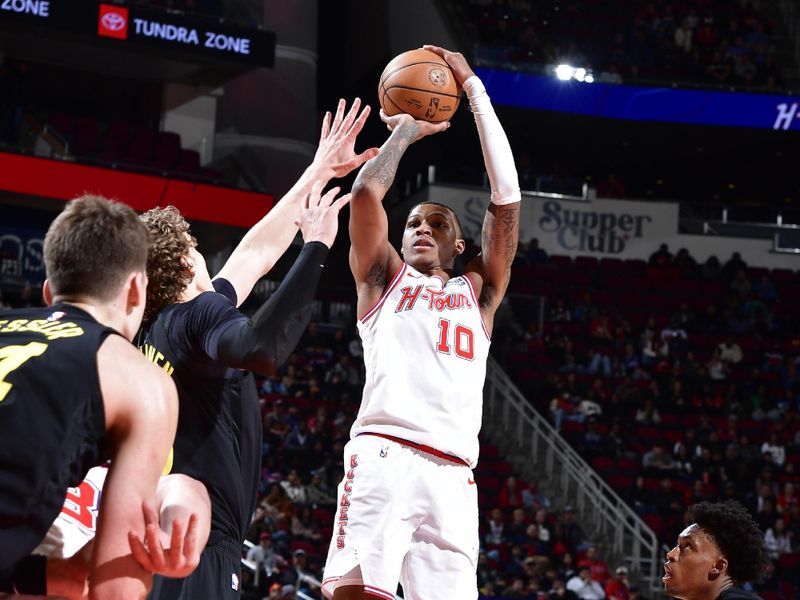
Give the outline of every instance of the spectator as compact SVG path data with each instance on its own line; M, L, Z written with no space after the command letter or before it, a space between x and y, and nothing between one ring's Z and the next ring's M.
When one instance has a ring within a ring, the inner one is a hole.
M721 360L731 365L739 364L743 358L743 354L740 346L736 344L732 336L728 336L725 341L719 344L718 349Z
M723 268L719 260L716 256L712 255L706 261L703 266L702 275L704 280L711 281L716 280L723 276Z
M769 434L769 440L764 442L761 447L761 453L769 454L774 464L780 467L784 465L786 458L786 454L785 447L780 442L777 435L774 431Z
M657 251L650 256L649 261L649 265L657 267L664 267L670 265L672 261L672 256L668 249L668 245L666 243L662 243Z
M591 578L589 568L583 567L579 569L578 574L569 580L566 585L567 589L574 592L580 600L602 600L606 597L602 586L596 581Z
M306 488L306 497L308 504L312 506L331 505L336 503L335 495L327 488L323 486L322 478L319 472L313 472L310 483Z
M307 501L306 490L296 469L291 469L286 479L280 483L289 499L295 504L305 504Z
M687 54L690 54L692 50L692 42L693 32L688 18L685 18L681 23L681 24L675 31L674 38L675 46L680 50Z
M525 254L526 258L529 264L534 265L543 265L548 263L549 257L546 251L539 246L539 240L536 238L532 238L529 242Z
M781 554L788 554L792 552L792 542L790 533L786 528L784 518L778 518L771 527L766 530L764 541L765 548L771 559L778 561Z
M570 322L572 319L572 315L569 309L568 309L564 300L559 298L556 302L555 306L552 307L550 311L550 322Z
M610 600L629 600L630 595L629 591L628 574L628 569L624 566L618 566L615 572L615 577L608 581L605 587L605 591L606 597Z
M262 532L259 537L259 544L249 549L246 556L247 560L255 563L257 567L254 583L257 587L262 587L266 590L266 585L261 586L262 582L269 582L276 578L281 568L285 567L287 564L284 558L277 553L272 546L271 534L267 532Z
M518 483L515 477L511 476L506 479L506 480L498 495L498 506L503 509L514 508L523 506L523 501L522 490L518 487Z
M609 580L610 574L607 563L598 557L597 550L595 546L589 546L586 551L586 554L584 558L578 561L579 568L587 567L590 571L590 575L593 580L603 585Z
M555 579L547 597L548 600L579 600L578 596L574 591L567 589L563 579Z
M652 399L648 397L644 401L643 406L639 407L636 412L635 419L636 422L643 425L655 425L661 422L661 418L659 412Z
M748 297L752 289L752 285L748 279L744 269L740 269L735 272L734 280L730 282L730 288L735 298L741 301Z
M747 264L743 261L739 252L734 252L728 262L726 262L722 269L722 274L723 278L729 281L733 280L734 277L738 271L745 271L747 268Z
M576 515L573 507L569 505L565 507L563 517L563 533L564 539L572 551L579 551L584 549L585 545L585 535L582 529L576 520Z
M644 454L642 461L642 465L645 470L660 472L674 470L675 466L674 460L671 455L665 452L664 446L660 444L655 444L652 449Z
M500 508L494 508L491 512L490 517L487 524L488 528L485 539L487 545L499 545L506 542L505 527L505 523L502 511Z

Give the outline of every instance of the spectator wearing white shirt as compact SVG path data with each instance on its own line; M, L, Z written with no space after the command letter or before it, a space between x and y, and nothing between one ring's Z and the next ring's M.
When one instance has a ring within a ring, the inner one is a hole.
M779 466L783 466L786 459L786 452L784 446L780 444L776 433L772 432L769 437L769 440L763 443L761 449L762 454L769 453L772 457L774 463Z
M588 567L582 567L577 575L571 578L566 585L567 589L573 592L582 600L602 600L606 597L602 586L598 582L593 580L590 575L590 571Z

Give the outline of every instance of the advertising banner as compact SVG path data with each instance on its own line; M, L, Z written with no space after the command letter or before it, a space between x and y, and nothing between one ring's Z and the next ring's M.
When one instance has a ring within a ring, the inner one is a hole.
M0 0L0 25L5 21L82 34L88 43L117 44L121 47L134 47L184 55L270 67L274 65L275 33L253 28L243 27L178 11L166 11L135 4L105 3L89 0Z
M646 258L662 243L678 234L678 204L604 199L581 200L537 195L524 195L521 208L520 239L524 244L536 237L541 247L551 254L576 256L585 255L601 257ZM456 209L465 236L478 242L489 197L488 191L474 188L434 185L429 188L429 200L443 203Z

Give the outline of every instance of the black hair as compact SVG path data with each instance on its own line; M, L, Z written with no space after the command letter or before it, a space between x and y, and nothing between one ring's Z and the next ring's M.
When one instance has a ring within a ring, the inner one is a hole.
M702 502L689 508L689 515L692 521L713 538L728 562L728 574L736 585L751 581L756 582L760 581L769 561L764 546L764 535L748 511L740 504L732 499L721 503Z
M446 209L452 216L455 222L457 229L457 239L463 239L463 230L460 221L456 212L450 207L444 204L438 202L432 201L425 201L417 204L410 209L408 215L409 215L416 209L420 206L425 205L434 205Z

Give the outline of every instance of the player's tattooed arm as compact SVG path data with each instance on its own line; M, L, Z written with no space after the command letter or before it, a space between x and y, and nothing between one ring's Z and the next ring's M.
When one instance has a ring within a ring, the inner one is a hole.
M482 231L482 251L480 257L482 264L481 272L483 280L480 302L483 308L497 308L504 295L510 280L511 266L517 249L519 233L520 202L504 205L490 204L486 214Z
M413 119L400 122L382 148L378 156L368 161L358 175L354 187L376 185L385 190L389 189L393 183L400 160L409 146L415 139L418 134L419 127Z

